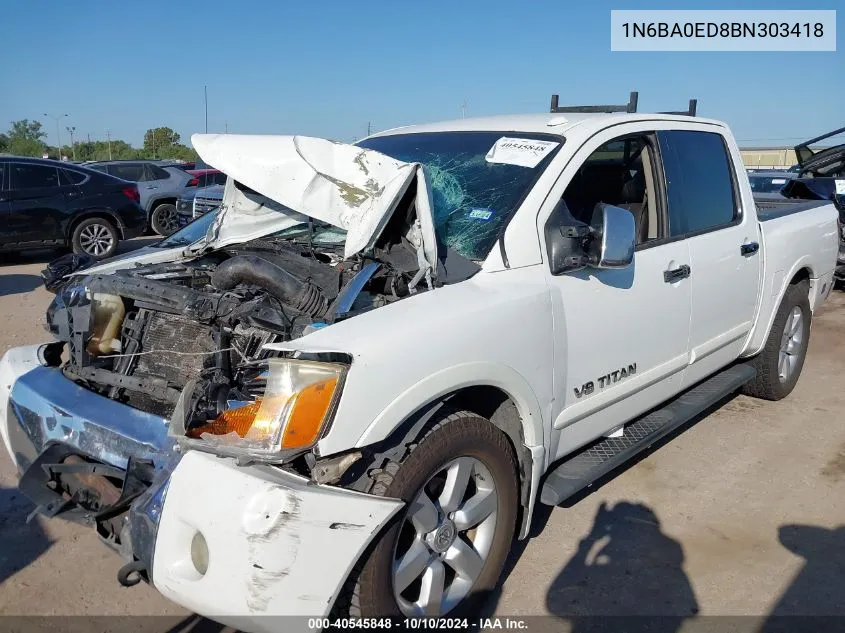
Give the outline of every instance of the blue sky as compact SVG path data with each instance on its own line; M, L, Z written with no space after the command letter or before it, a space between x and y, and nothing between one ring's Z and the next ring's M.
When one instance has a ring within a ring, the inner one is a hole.
M7 56L0 68L0 131L13 119L34 118L44 121L49 143L55 143L55 124L40 114L67 114L79 137L105 138L106 130L139 146L146 128L168 124L187 140L191 133L204 131L203 85L208 85L208 130L248 133L298 133L347 140L365 135L369 121L375 131L409 123L459 118L463 101L468 115L547 111L550 95L559 92L562 104L624 103L630 90L640 91L640 111L681 108L691 96L698 98L700 115L726 120L744 145L785 145L845 124L845 8L836 0L820 0L812 6L775 0L760 2L570 2L463 1L383 2L291 2L284 0L125 2L31 0L5 3L3 14L3 48ZM729 8L753 9L802 8L836 9L839 51L823 53L635 53L610 51L610 9Z

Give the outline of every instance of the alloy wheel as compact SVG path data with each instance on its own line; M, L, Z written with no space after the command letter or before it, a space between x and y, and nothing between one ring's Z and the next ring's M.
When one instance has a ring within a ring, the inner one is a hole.
M496 526L498 495L492 475L481 461L472 457L459 457L442 466L421 489L410 504L398 537L393 558L392 581L394 596L401 611L408 616L435 616L447 613L468 596L484 567L491 548Z
M80 246L87 254L98 257L108 252L114 246L114 237L109 228L101 224L90 224L82 229L79 238Z
M779 351L778 364L778 375L781 382L785 382L792 376L800 359L804 342L804 322L802 309L795 305L789 314L786 321Z

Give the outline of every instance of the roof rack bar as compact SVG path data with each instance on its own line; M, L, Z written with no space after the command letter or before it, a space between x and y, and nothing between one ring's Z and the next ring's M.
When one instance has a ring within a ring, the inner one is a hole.
M574 113L578 112L585 113L609 113L620 112L635 113L637 110L638 92L632 91L629 98L629 103L622 105L601 105L579 106L559 106L559 95L556 94L552 95L550 113Z
M697 99L690 99L688 109L685 111L673 111L663 112L660 114L667 114L689 116L696 116L697 104Z
M559 95L553 94L551 98L550 113L614 113L618 112L633 113L637 113L638 99L638 92L633 90L630 94L628 103L623 105L598 105L576 106L559 106ZM697 99L690 99L687 111L677 111L663 112L660 114L668 114L690 116L696 116L697 106Z

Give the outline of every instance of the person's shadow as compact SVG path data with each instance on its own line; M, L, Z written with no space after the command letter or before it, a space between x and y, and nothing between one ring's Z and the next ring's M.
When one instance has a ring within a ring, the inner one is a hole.
M695 616L699 609L693 589L683 569L684 556L681 544L661 532L659 520L653 510L643 504L620 502L610 508L604 503L600 506L589 534L580 541L577 552L561 571L547 591L547 611L569 621L572 633L640 630L656 633L675 633L686 619Z
M792 553L806 560L805 564L776 603L761 629L761 633L810 630L819 631L841 631L845 609L845 524L832 529L807 525L784 525L779 528L778 535L780 543Z
M25 522L27 517L34 509L33 504L16 489L0 488L0 584L5 583L8 579L45 553L52 546L52 541L41 527L40 518L36 518L29 523Z

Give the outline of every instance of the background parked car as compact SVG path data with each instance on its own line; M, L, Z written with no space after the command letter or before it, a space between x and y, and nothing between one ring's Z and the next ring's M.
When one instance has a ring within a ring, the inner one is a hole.
M780 192L789 181L795 177L795 174L785 171L765 171L761 170L748 173L749 180L753 194L758 198L783 198Z
M160 235L168 235L178 228L178 215L176 211L176 202L185 187L196 186L200 181L183 169L155 161L133 160L90 162L87 167L128 181L137 183L141 206L147 211L149 227Z
M213 185L225 185L227 176L218 170L209 168L210 169L191 169L186 171L198 180L197 188L204 188Z
M0 157L0 250L15 250L71 246L76 253L86 254L99 259L114 255L120 239L130 239L141 234L146 226L146 214L139 204L140 197L137 185L79 166L50 160L13 157Z
M179 214L179 225L184 226L191 221L219 207L222 203L225 186L224 184L215 184L203 188L199 188L191 190L186 190L179 199L177 203L177 210Z

